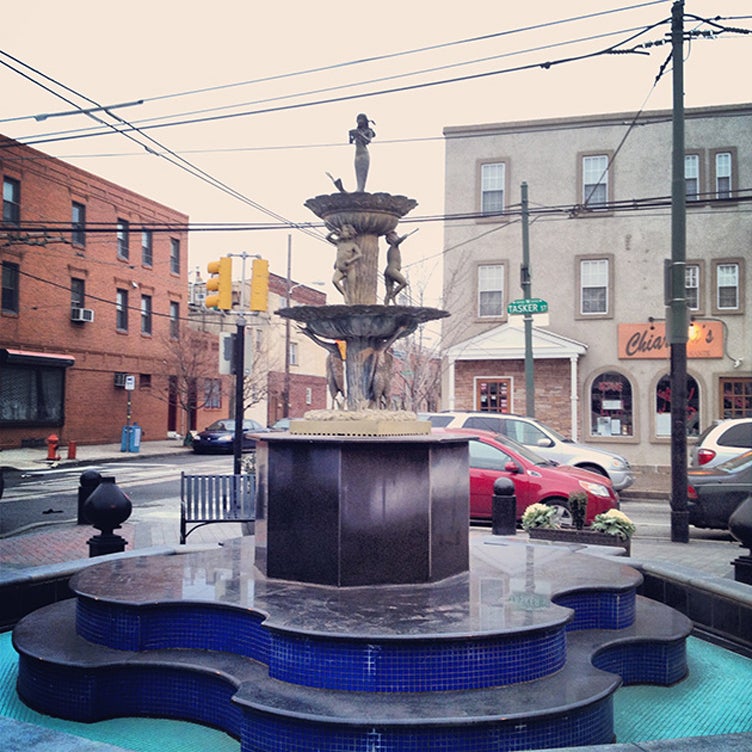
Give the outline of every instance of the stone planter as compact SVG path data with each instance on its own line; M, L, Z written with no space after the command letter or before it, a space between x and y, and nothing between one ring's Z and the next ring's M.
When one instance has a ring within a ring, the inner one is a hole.
M599 531L570 529L554 529L538 527L529 529L529 538L535 540L547 540L558 543L571 544L613 546L619 546L625 549L627 557L631 552L631 539L624 539L619 536Z

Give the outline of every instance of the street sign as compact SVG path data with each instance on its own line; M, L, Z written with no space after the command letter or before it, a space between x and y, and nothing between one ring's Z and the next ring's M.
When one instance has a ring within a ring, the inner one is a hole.
M547 301L537 298L520 299L510 302L507 306L507 313L511 315L540 314L548 312L548 305Z
M127 375L125 378L125 382L124 386L125 390L130 391L135 390L135 386L136 384L134 375Z

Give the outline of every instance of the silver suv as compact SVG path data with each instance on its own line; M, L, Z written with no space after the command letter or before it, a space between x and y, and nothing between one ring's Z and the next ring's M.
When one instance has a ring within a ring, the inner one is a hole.
M694 466L712 467L735 457L752 448L752 416L747 418L727 419L717 421L703 431L698 438L697 444L691 449L690 464Z
M490 431L507 436L515 441L533 448L542 456L557 463L571 465L597 473L610 479L616 491L624 490L633 484L634 478L627 460L621 456L614 453L580 444L564 437L551 428L532 418L507 414L479 412L442 412L440 413L424 413L419 416L430 421L433 427L452 428L466 428Z

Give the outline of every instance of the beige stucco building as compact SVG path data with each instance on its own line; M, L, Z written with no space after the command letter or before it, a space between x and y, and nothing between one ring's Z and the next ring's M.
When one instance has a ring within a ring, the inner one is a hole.
M522 295L523 228L520 185L528 184L530 297L548 302L548 315L534 320L535 417L577 439L622 453L635 465L667 465L670 461L669 349L665 336L664 261L671 258L671 208L672 112L652 111L446 128L444 305L453 315L443 323L444 374L442 389L444 409L526 413L523 318L507 314L507 306ZM688 109L685 113L685 144L687 296L691 321L688 348L689 440L715 418L752 416L752 330L748 296L752 246L752 104Z

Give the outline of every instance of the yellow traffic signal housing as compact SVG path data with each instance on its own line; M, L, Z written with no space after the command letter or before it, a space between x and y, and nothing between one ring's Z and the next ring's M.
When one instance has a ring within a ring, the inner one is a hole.
M252 274L250 294L250 311L267 311L268 307L269 273L269 262L265 259L254 259L252 263Z
M206 285L207 293L211 292L215 294L207 294L205 301L205 306L209 308L214 308L224 310L232 310L232 258L228 256L215 261L210 262L207 267L209 274L213 276L208 279Z

